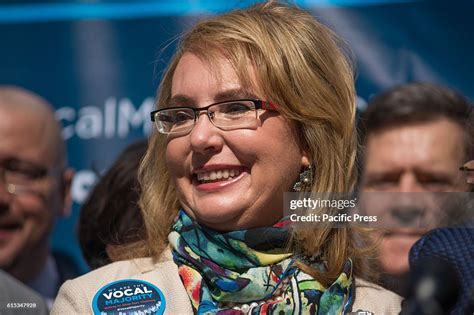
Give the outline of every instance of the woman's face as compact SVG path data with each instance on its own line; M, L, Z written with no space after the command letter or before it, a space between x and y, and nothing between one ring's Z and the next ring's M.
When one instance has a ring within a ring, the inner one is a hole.
M297 179L303 165L308 165L308 159L299 146L294 126L274 111L259 110L257 127L224 131L214 126L203 112L191 132L186 135L176 136L169 136L166 151L166 161L171 177L175 182L180 202L185 211L203 225L219 230L226 231L271 225L281 219L283 212L283 193L290 190ZM212 68L192 53L185 53L177 65L172 81L171 102L170 106L186 106L200 108L216 102L248 98L266 100L258 91L244 92L236 73L226 59L222 58L213 62Z

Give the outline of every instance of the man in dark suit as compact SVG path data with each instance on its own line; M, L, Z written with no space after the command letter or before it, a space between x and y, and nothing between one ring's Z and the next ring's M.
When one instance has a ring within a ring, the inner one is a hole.
M61 128L55 118L53 109L44 99L32 92L16 87L0 86L0 258L0 268L38 292L51 304L64 278L61 270L65 269L51 253L49 245L49 238L56 219L68 215L71 203L70 188L73 175L73 171L66 166L65 144L61 136Z
M0 271L0 314L4 315L29 314L37 314L39 315L48 314L48 309L43 299L36 293L25 285L1 270Z

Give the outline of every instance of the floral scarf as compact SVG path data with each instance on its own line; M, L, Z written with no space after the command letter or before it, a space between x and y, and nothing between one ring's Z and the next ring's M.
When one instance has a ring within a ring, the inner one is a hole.
M345 313L351 307L353 298L352 277L352 263L349 259L345 264L342 272L335 282L327 288L297 267L293 254L284 252L289 233L288 221L281 221L270 227L224 232L218 232L200 225L189 217L184 210L180 210L169 237L175 263L178 265L179 274L196 314L242 314L240 310L233 309L233 305L250 304L249 314L338 314ZM311 258L311 266L324 271L324 264L320 257ZM281 298L275 299L275 292L280 292Z

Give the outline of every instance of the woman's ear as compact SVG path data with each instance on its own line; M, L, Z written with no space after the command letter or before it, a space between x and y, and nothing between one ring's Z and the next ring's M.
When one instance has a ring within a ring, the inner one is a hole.
M311 163L308 152L305 150L303 150L302 153L301 161L302 167L308 167Z

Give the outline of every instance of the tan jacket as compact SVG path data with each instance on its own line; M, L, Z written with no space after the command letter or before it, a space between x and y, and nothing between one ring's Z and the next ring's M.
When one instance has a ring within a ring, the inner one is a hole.
M91 272L73 280L68 281L63 284L55 301L51 314L93 314L92 303L95 294L103 287L112 282L123 279L131 279L144 280L153 284L161 290L164 295L166 302L165 314L193 314L191 303L179 277L177 267L172 258L170 250L164 252L160 260L154 261L150 258L145 258L116 262ZM401 298L397 295L376 285L356 277L355 301L353 307L353 312L358 310L369 311L375 314L399 314Z

